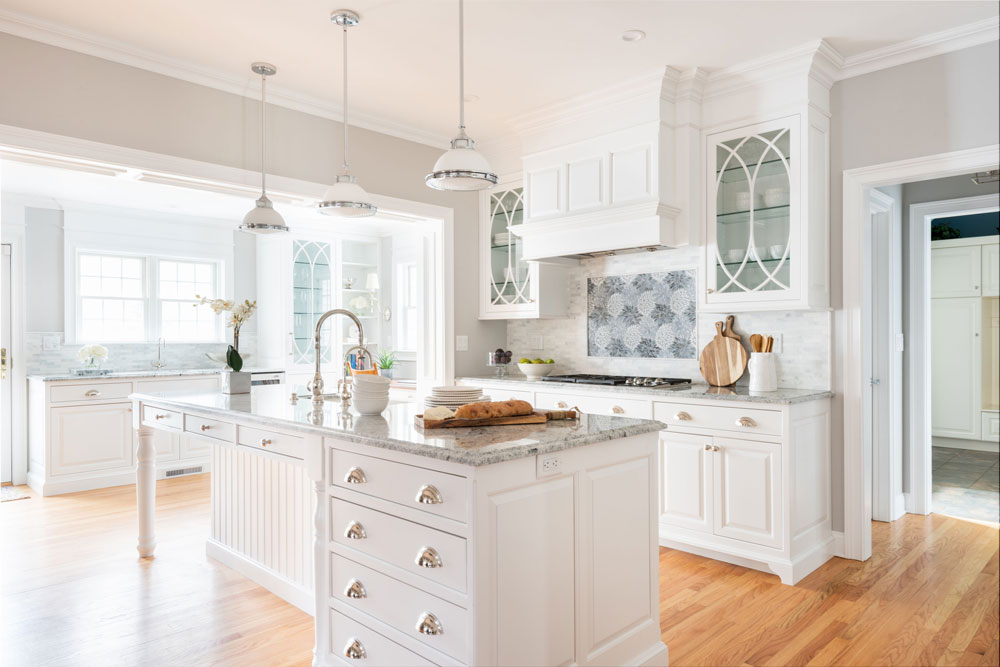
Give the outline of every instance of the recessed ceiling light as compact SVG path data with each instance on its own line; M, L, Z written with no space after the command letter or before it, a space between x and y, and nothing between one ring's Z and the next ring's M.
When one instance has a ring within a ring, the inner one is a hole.
M636 29L626 30L622 35L622 39L627 42L632 42L639 41L645 38L646 34L644 31Z

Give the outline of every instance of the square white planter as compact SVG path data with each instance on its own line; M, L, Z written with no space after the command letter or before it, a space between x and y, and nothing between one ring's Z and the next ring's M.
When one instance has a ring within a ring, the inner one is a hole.
M227 370L221 372L221 392L227 394L246 394L251 392L251 374L248 372L236 372Z

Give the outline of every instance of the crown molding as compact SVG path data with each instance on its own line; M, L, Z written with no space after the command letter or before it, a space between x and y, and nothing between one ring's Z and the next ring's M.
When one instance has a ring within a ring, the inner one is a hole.
M933 33L895 44L850 56L844 57L836 80L842 80L948 53L1000 40L1000 17L991 17L979 21Z
M124 43L13 12L0 9L0 31L9 34L185 81L251 99L260 100L260 88L253 85L257 77L235 76L228 72L170 57ZM351 109L351 125L406 140L443 149L450 145L450 137L410 126L376 115ZM303 94L272 83L268 86L269 104L340 122L344 119L342 106L323 99Z

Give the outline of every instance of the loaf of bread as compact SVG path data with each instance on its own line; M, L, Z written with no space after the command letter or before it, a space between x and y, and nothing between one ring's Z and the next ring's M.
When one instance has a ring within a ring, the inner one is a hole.
M480 402L468 404L458 408L455 413L455 419L479 419L527 415L532 414L535 410L529 402L521 400L510 400L499 402Z

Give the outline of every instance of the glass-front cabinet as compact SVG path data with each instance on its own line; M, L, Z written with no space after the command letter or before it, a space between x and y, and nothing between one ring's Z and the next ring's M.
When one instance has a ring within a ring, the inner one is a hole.
M292 364L297 365L314 363L314 328L319 316L333 307L335 297L332 270L334 264L331 244L306 240L292 240ZM332 357L329 331L324 331L321 336L321 356L323 364L330 362Z
M804 281L827 266L810 266L812 257L803 252L810 225L814 225L813 243L828 244L815 233L826 230L826 212L818 212L818 220L809 215L808 204L820 200L820 191L809 193L803 185L807 152L803 150L801 115L789 117L708 135L706 150L708 166L705 293L704 304L708 310L726 310L737 306L750 309L826 307L809 301L811 293ZM810 147L825 159L825 134L822 145Z

